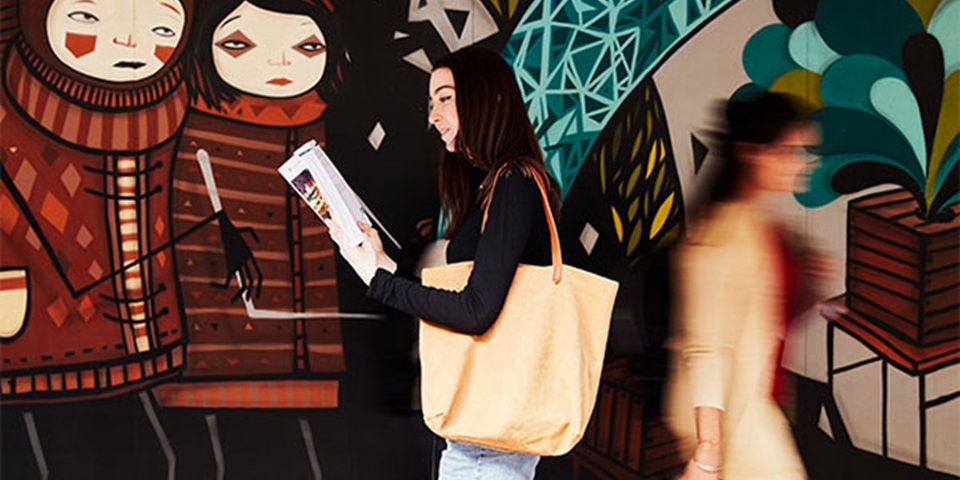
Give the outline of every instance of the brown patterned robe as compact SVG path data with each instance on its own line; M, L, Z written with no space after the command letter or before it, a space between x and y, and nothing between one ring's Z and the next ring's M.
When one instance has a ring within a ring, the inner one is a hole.
M260 242L244 234L263 275L262 293L253 299L257 308L283 312L338 312L335 251L324 224L298 198L275 169L300 145L313 137L323 145L325 137L323 117L326 106L314 92L284 100L243 97L219 110L197 107L187 120L179 146L173 180L173 228L178 234L214 211L196 159L197 149L205 149L209 154L224 211L239 229L252 228ZM171 406L240 407L337 407L338 382L333 375L345 369L339 319L251 319L239 300L230 302L236 290L213 287L211 283L224 283L224 259L217 226L211 224L177 244L176 256L189 337L185 383L168 384L154 390L161 404Z

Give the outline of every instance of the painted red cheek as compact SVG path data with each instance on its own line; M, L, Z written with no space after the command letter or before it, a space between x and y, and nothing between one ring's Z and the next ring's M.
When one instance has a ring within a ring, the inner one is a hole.
M176 48L168 46L156 45L154 53L155 57L159 59L161 63L166 64L172 55L175 49Z
M66 33L65 44L68 51L69 51L78 59L94 51L97 40L97 35L90 35L74 33Z

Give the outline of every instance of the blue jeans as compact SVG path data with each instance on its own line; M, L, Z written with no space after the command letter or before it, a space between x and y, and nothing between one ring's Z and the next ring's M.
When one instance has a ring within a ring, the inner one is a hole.
M532 480L540 457L535 455L513 452L504 452L472 444L447 440L447 447L442 453L439 465L439 480Z

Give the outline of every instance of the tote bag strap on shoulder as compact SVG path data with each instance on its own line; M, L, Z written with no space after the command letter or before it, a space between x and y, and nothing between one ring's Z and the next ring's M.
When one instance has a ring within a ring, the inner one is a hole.
M522 172L526 175L531 177L537 184L540 194L550 235L551 255L553 271L552 278L554 284L559 284L562 278L562 254L557 229L547 193L545 184L539 172L530 167L520 167ZM491 187L491 199L496 187L498 180L510 165L503 165L499 169L494 177ZM482 217L481 231L482 233L487 222L490 205L493 202L487 202Z

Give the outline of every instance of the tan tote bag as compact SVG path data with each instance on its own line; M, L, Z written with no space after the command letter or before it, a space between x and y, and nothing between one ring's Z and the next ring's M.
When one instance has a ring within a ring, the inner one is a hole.
M552 266L519 265L499 316L485 334L478 336L458 333L420 321L421 392L423 416L428 428L443 438L475 444L498 450L552 456L568 453L583 435L594 407L618 283L595 274L562 264L558 235L543 181L536 172L531 172L539 187L550 231ZM423 285L458 291L465 287L473 267L472 262L462 262L423 270Z

